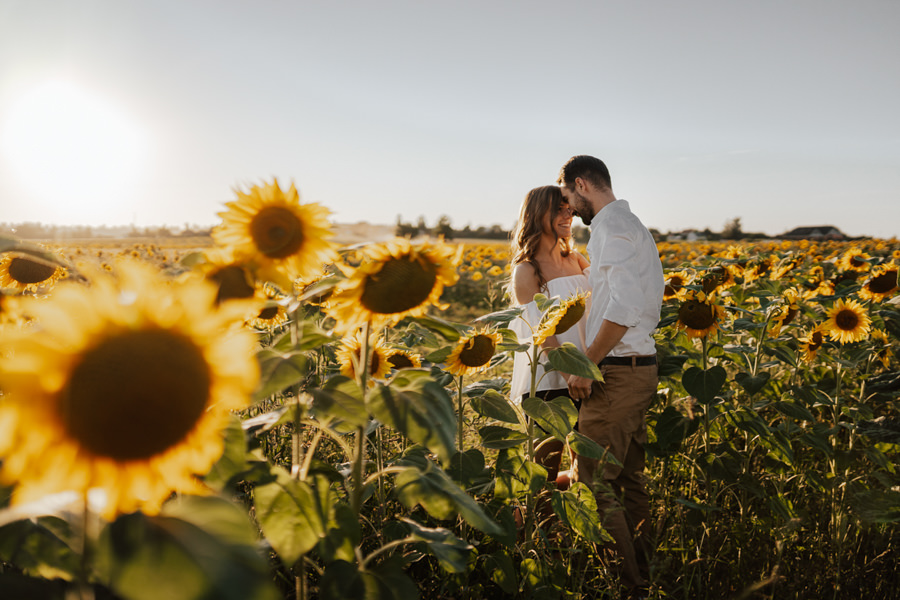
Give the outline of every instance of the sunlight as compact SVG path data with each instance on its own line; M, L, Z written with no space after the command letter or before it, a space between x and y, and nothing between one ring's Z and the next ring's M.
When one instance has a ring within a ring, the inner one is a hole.
M29 90L11 104L0 129L0 150L15 174L22 189L52 211L57 219L63 217L78 223L103 221L104 215L121 204L129 186L134 185L144 155L145 141L139 127L130 117L109 101L69 81L51 80Z

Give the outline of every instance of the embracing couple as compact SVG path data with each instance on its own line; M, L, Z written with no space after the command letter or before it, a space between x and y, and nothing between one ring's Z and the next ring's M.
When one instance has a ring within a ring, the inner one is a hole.
M622 584L636 592L647 585L652 548L649 500L643 480L645 458L643 446L647 441L645 415L657 391L658 376L655 342L651 335L659 321L664 285L663 270L655 242L648 230L631 211L628 202L615 198L607 165L593 156L573 156L561 169L556 186L544 186L530 191L523 202L512 242L512 275L510 294L515 304L526 305L526 315L537 310L532 299L537 292L564 299L576 293L590 291L589 310L576 326L543 342L544 349L570 341L602 369L603 383L550 371L538 385L539 395L545 399L568 395L579 409L577 430L606 448L622 466L583 457L574 458L573 477L593 488L604 527L612 536L622 564ZM524 353L519 353L513 371L511 396L517 399L526 394L530 373ZM591 227L587 249L589 260L575 251L571 233L573 215ZM552 479L559 465L557 452L554 466L551 459L544 462Z

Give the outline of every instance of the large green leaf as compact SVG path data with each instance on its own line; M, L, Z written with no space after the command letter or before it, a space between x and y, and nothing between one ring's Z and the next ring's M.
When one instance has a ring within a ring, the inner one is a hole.
M735 379L745 390L748 394L753 395L760 391L770 379L770 373L767 371L763 371L754 376L746 372L740 372L735 375Z
M46 516L14 521L0 527L0 560L13 565L27 574L41 576L49 579L56 578L72 579L78 572L80 563L79 553L73 550L72 544L76 543L76 538L67 522L59 517Z
M568 444L578 455L599 460L604 460L614 465L621 466L621 463L605 448L581 433L577 431L571 431L567 437Z
M367 398L367 407L378 420L394 428L410 439L423 445L438 455L442 461L449 459L456 451L457 420L450 396L444 388L433 381L428 371L410 369L399 372L388 385L377 384Z
M369 413L367 412L362 392L357 382L343 375L337 375L328 379L322 388L308 391L313 398L313 410L318 420L331 426L335 429L343 433L351 432L367 424L369 420Z
M194 600L198 598L219 598L225 600L276 600L279 595L273 584L267 561L258 553L256 543L257 535L245 511L222 498L188 498L166 508L160 516L150 517L137 513L122 516L104 529L95 559L95 567L117 596L134 600Z
M522 401L522 407L526 414L533 419L544 431L563 442L572 430L578 418L578 411L569 397L558 397L548 401L533 397L529 397Z
M706 370L703 370L697 367L691 367L685 371L682 377L682 383L686 391L700 402L705 405L711 404L724 385L727 379L727 373L723 367L716 365Z
M503 449L518 446L526 442L528 438L526 434L520 431L510 429L502 426L492 425L488 425L479 429L479 434L481 437L481 442L484 447L490 449Z
M287 353L294 353L312 350L334 341L334 337L321 328L313 321L300 321L296 333L288 332L279 337L271 347L278 352Z
M521 498L525 496L533 497L537 495L543 487L547 479L547 471L539 465L526 459L524 451L521 447L500 450L496 462L496 471L495 498L504 499Z
M511 596L518 591L518 583L515 565L508 549L501 549L491 554L484 555L484 572L490 573L491 580L500 587L503 592Z
M426 527L409 518L402 519L410 529L410 537L415 540L424 543L428 549L436 558L444 570L450 573L461 573L466 571L468 559L474 547L470 544L456 537L450 530L443 528L432 528Z
M449 519L460 515L472 526L489 535L501 535L503 531L498 524L491 520L478 503L449 478L447 474L428 460L425 467L421 469L416 466L408 466L395 476L395 493L402 503L411 509L417 505L421 506L432 516L439 519Z
M503 325L507 325L514 320L519 317L524 310L524 306L519 305L478 317L477 321L483 323L498 323Z
M603 380L601 372L598 366L589 359L570 342L566 342L562 346L552 349L547 352L549 363L554 369L563 373L575 375L599 381Z
M596 500L592 492L584 483L575 482L566 491L554 491L551 500L554 510L564 524L570 527L579 535L589 541L598 543L611 542L612 538L601 526Z
M430 330L438 334L448 341L455 342L470 328L460 324L454 323L432 316L423 316L413 318L412 320Z
M471 407L481 416L507 423L519 423L519 419L518 414L506 396L494 390L486 390L482 396L471 398Z
M304 354L299 352L281 352L271 349L265 349L256 353L260 368L260 385L255 394L256 401L265 399L290 387L305 381L309 373L308 360Z
M321 506L315 492L307 483L293 479L283 468L275 467L277 478L275 482L254 488L254 503L256 510L256 517L265 536L285 565L290 567L302 556L312 550L325 534L328 507Z
M657 416L654 431L656 439L655 443L648 445L648 449L655 457L670 456L679 450L683 441L697 429L699 424L698 420L686 418L676 407L669 406Z

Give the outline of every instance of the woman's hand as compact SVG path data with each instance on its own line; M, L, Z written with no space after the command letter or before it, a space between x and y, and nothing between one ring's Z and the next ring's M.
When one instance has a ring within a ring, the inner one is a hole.
M569 375L567 378L567 383L570 395L573 400L585 400L590 396L592 383L593 380L575 375Z

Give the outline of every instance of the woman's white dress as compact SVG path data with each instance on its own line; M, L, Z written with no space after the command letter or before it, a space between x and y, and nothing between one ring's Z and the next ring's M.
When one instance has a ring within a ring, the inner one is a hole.
M526 304L522 314L511 322L509 327L517 334L520 344L529 344L529 351L515 353L513 372L511 381L510 398L517 403L531 392L531 370L529 357L532 353L531 345L533 333L537 329L541 316L534 301ZM587 274L588 268L583 273L555 278L547 282L545 293L548 297L558 296L562 301L575 294L589 291ZM577 324L566 331L556 336L560 344L571 341L582 353L586 349L585 334L586 315L590 308L590 297L587 298L585 317L579 320ZM537 372L537 391L560 389L567 389L567 384L563 375L555 371L545 374L543 366L539 364Z

